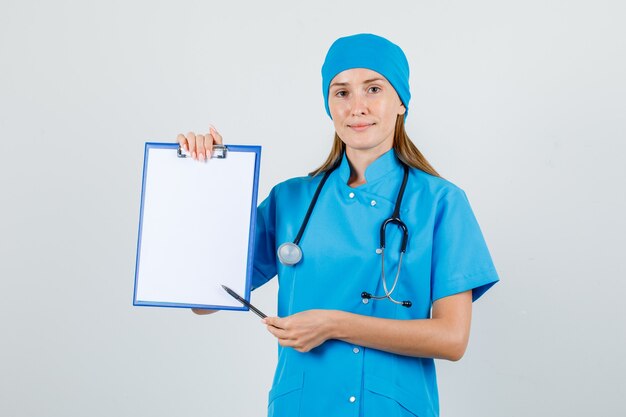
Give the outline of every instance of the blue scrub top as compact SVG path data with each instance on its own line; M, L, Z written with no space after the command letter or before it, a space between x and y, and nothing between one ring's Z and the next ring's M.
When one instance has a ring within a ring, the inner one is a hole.
M253 281L253 289L279 275L278 315L282 317L310 309L336 309L369 316L404 320L429 318L433 300L472 289L474 301L499 280L478 224L464 192L450 182L417 169L411 169L400 213L409 230L409 240L397 286L392 296L397 300L411 300L413 305L409 309L385 300L363 302L360 295L364 291L379 295L384 294L381 281L381 256L375 252L379 248L380 226L392 214L403 176L403 168L392 149L380 157L367 168L365 175L367 183L355 188L349 187L350 167L345 156L336 171L331 174L320 195L300 244L304 259L295 266L282 266L276 256L278 246L295 238L321 176L295 178L276 185L258 209ZM269 399L268 415L272 417L367 416L407 416L434 417L439 415L438 393L433 359L404 356L330 339L310 352L302 353L292 348L279 346L277 367ZM397 271L402 233L396 225L388 225L384 265L389 288Z

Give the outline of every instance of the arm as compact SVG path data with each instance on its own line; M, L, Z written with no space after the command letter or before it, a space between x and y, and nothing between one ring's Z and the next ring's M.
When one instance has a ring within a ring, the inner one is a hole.
M360 315L334 310L309 310L284 318L271 317L264 320L272 334L277 337L281 346L289 346L303 352L309 351L329 339L337 339L358 345L409 356L438 358L456 361L463 357L469 338L472 304L472 290L436 300L433 304L432 319L403 320L385 319Z
M197 136L194 132L190 132L186 135L180 134L177 137L177 143L186 151L190 152L193 159L200 160L210 159L212 153L213 145L223 143L222 137L213 126L211 126L208 133L204 135L198 134ZM219 310L215 310L192 308L193 313L200 315L204 315L213 314Z

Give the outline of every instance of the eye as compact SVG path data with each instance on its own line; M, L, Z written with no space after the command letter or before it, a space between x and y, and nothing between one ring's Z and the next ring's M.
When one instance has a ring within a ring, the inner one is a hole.
M343 90L338 90L335 94L336 97L340 97L341 98L346 96L347 95L347 91Z
M377 93L381 91L381 88L377 86L371 86L368 90L368 92L373 93Z

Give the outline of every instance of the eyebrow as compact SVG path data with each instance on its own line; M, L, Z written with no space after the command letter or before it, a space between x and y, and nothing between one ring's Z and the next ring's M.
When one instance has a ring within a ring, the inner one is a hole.
M350 83L344 82L334 82L328 87L331 88L335 86L345 86L349 84ZM364 81L363 84L368 84L372 82L378 81L382 81L385 79L378 77L377 78L369 79Z

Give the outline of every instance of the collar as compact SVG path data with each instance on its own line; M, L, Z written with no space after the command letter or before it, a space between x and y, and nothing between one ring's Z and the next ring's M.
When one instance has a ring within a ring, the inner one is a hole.
M385 177L392 172L403 171L403 166L396 156L393 147L392 149L383 154L369 165L366 169L365 174L366 184L363 185L371 184ZM337 169L340 178L343 184L347 184L349 180L351 171L350 165L347 157L344 151L341 163Z

